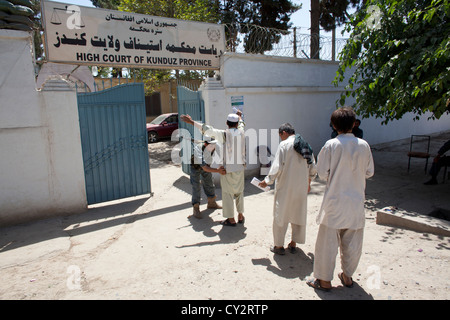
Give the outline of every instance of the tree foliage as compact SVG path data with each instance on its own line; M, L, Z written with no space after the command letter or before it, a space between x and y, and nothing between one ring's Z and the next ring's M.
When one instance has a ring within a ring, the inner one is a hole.
M220 16L220 23L225 24L232 24L236 23L243 24L252 24L264 27L268 27L283 30L287 30L290 26L290 15L302 7L299 5L295 5L289 0L224 0L223 3L219 2Z
M43 28L42 29L41 14L40 9L41 9L39 0L33 0L31 1L32 5L32 8L35 14L34 13L33 26L34 31L33 34L33 39L35 54L35 58L38 63L43 61L44 57L44 46L42 40L41 32Z
M344 82L344 72L351 70L352 74L339 101L342 106L350 95L356 98L354 107L358 114L365 118L372 116L384 118L383 123L402 118L407 112L413 112L418 119L427 112L431 113L430 119L438 119L449 110L447 103L450 97L450 6L448 0L370 0L365 8L355 13L346 27L346 32L352 32L349 40L340 54L340 65L334 83Z
M342 26L348 21L349 15L347 10L350 8L354 8L358 11L366 0L320 0L320 16L319 20L320 22L320 26L326 31L330 31L338 26Z
M117 10L118 5L120 4L120 0L91 0L92 4L96 7L108 9Z
M233 41L238 42L236 35L239 33L245 34L244 41L244 48L246 52L250 51L260 53L271 50L274 43L280 42L282 32L287 30L291 27L290 19L290 15L302 7L295 5L289 0L226 0L219 4L219 22L223 24L227 25L227 37ZM250 27L252 24L261 27L277 29L279 31L273 32L261 33L259 28ZM238 43L232 43L232 47L236 47Z
M118 10L138 13L177 19L214 23L218 23L218 5L217 1L209 0L154 0L150 1L128 0L120 0L120 3L118 7Z
M348 20L350 16L348 10L352 8L358 10L363 6L366 0L311 0L311 26L310 31L311 35L310 56L313 59L319 59L320 51L320 26L327 32L332 31L333 51L333 60L334 62L335 31L336 27L344 25Z

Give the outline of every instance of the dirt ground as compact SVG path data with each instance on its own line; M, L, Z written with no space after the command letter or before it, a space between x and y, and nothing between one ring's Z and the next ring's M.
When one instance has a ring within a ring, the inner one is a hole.
M189 177L170 161L170 153L175 144L166 140L149 146L153 197L147 195L92 206L83 214L59 217L0 229L0 299L92 299L123 300L131 299L218 300L316 300L320 299L381 300L421 299L436 300L450 298L450 243L447 237L376 224L376 211L387 206L394 206L426 215L438 207L450 211L450 179L443 184L441 172L438 186L423 186L428 177L424 173L424 159L414 159L408 175L406 153L409 148L409 139L389 144L372 146L376 168L375 175L367 182L366 223L362 258L354 278L355 288L343 287L336 275L340 270L340 261L338 256L331 292L316 291L306 285L306 280L312 277L315 241L318 227L315 221L322 199L324 188L323 181L314 181L308 199L308 221L306 242L296 254L274 255L269 249L272 245L272 219L273 191L263 192L249 183L252 177L247 178L245 188L245 224L234 227L223 227L220 223L223 219L221 210L207 210L204 199L201 207L204 216L201 220L191 217L190 190ZM436 152L443 143L450 138L450 132L432 136L432 154ZM220 186L216 186L219 204L221 200ZM286 245L291 234L288 230Z

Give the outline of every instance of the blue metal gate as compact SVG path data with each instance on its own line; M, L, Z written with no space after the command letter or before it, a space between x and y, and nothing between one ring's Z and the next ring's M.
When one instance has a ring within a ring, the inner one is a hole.
M144 194L151 193L149 161L147 138L144 89L143 83L128 83L98 92L88 93L78 93L78 106L87 198L88 204L92 204Z
M186 87L178 85L177 88L177 101L178 111L179 115L186 114L190 115L193 120L204 123L205 122L204 107L204 102L201 96L201 92L192 90ZM190 143L191 145L191 140L187 138L192 138L199 135L199 133L194 135L194 130L199 130L190 125L187 124L182 121L179 121L179 128L189 131L189 137L188 137L181 132L180 137L181 141L180 141L182 153L186 150L191 150ZM186 163L185 160L182 164L182 171L187 174L190 174L190 163ZM190 155L184 158L190 160Z

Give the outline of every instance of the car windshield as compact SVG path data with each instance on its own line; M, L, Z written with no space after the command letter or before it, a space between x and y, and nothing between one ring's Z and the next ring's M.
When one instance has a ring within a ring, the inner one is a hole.
M168 115L161 115L159 116L149 123L153 124L158 125L162 123L162 122L166 120L167 116Z

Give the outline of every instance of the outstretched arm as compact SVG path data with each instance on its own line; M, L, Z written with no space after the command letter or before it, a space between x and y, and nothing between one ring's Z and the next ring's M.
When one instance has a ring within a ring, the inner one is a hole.
M193 120L190 115L180 115L180 119L184 122L192 125L200 130L202 130L202 128L203 124L200 123Z

